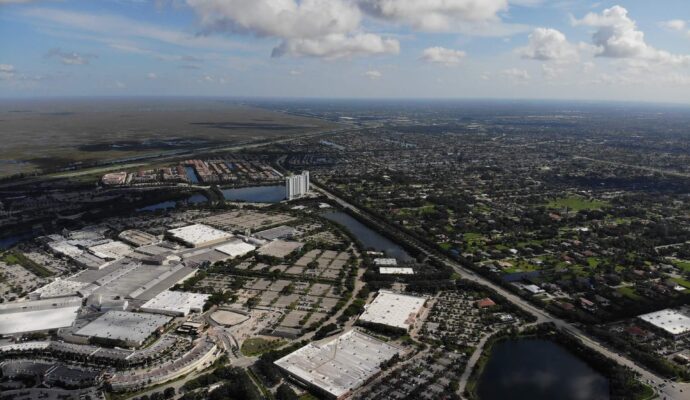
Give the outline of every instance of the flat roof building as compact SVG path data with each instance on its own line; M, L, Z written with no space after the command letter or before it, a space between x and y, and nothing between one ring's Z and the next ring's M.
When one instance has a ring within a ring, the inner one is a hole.
M0 335L8 335L52 330L71 326L77 318L78 311L81 307L82 299L78 297L65 297L65 298L42 300L14 302L0 305Z
M170 322L172 318L168 316L145 313L138 313L123 311L109 311L77 331L75 335L87 337L120 341L129 346L140 346L155 332Z
M414 272L413 268L407 267L380 267L379 269L379 273L381 274L398 275L410 275L414 274Z
M187 226L168 230L168 234L174 239L181 242L190 247L198 247L209 246L227 241L233 237L233 234L202 224L195 224Z
M311 343L276 361L275 364L294 378L333 399L342 399L350 395L352 391L366 383L380 373L381 364L392 359L395 355L399 354L400 349L394 346L356 330L351 330L341 335Z
M683 337L690 333L690 314L687 309L680 310L670 309L665 309L659 311L641 315L637 317L646 323L670 336L677 338Z
M242 256L256 249L254 245L238 240L226 243L214 248L217 249L216 250L234 258L235 257Z
M210 296L207 294L202 294L167 290L160 293L141 306L141 310L145 312L161 314L173 316L186 316L191 312L202 312L204 305Z
M358 320L364 322L384 325L402 329L406 331L410 329L427 300L422 297L404 295L390 291L384 290L380 290L377 296L372 303L365 307L365 311L360 316Z

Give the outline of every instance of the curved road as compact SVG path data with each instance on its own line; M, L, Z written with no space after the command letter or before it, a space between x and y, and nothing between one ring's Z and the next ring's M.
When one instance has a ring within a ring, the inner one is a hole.
M667 382L661 377L642 367L622 354L610 349L585 333L571 323L564 320L536 307L527 301L446 257L441 258L429 251L426 247L404 233L399 233L405 237L407 242L429 257L437 260L449 266L462 275L466 279L487 286L503 296L515 305L537 317L539 323L552 323L562 330L567 332L581 340L586 346L631 369L640 374L642 382L653 387L661 399L690 400L690 383L683 383ZM314 189L337 203L342 207L377 225L390 229L389 225L330 192L321 186L312 183Z

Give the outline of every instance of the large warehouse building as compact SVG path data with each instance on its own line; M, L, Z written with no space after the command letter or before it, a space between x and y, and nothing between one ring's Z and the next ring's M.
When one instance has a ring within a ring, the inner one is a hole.
M152 334L166 325L172 318L168 316L144 313L138 313L122 311L109 311L76 332L76 335L90 338L94 338L107 340L120 341L128 346L137 347L142 345Z
M676 338L683 337L690 334L690 312L686 309L682 310L668 309L641 315L637 317L655 329L662 332L667 335Z
M166 290L160 293L150 300L141 306L141 310L145 312L161 314L173 316L186 316L191 312L202 312L204 305L211 295L187 292L183 292Z
M188 246L193 247L203 247L221 243L230 240L233 236L232 234L203 224L194 224L187 226L169 230L168 234L171 238L183 243Z
M82 304L82 299L77 296L54 299L14 302L0 305L0 335L9 335L33 332L47 331L60 328L71 326L77 317L77 313Z
M380 365L399 354L400 349L356 330L350 330L342 335L311 343L276 361L275 364L297 380L315 389L332 399L344 399L355 389L361 386L381 372Z
M365 312L359 317L359 321L384 325L405 330L409 330L414 323L418 315L424 306L426 299L422 297L412 296L399 294L391 291L380 290L377 296L371 304L367 306Z

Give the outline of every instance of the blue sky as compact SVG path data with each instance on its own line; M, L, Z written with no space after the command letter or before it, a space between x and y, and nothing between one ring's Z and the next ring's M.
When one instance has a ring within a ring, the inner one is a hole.
M0 0L0 97L172 95L292 97L512 98L622 100L690 103L690 2L681 0L647 1L493 0L139 0L60 1Z

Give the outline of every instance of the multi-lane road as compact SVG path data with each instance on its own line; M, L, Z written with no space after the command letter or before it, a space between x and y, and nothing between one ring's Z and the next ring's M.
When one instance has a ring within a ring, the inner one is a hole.
M455 262L449 258L440 255L429 249L423 244L403 232L397 231L398 235L403 237L407 244L416 248L429 257L444 263L452 268L466 279L491 288L517 306L537 317L537 323L552 323L560 329L578 338L588 347L614 360L620 364L628 367L640 374L640 378L644 383L653 387L660 399L690 400L690 383L667 382L663 378L644 368L627 357L608 347L588 335L573 324L555 316L535 306L513 293ZM353 205L344 199L332 193L321 185L311 184L315 189L347 210L383 229L394 230L386 221L382 221L365 211Z

